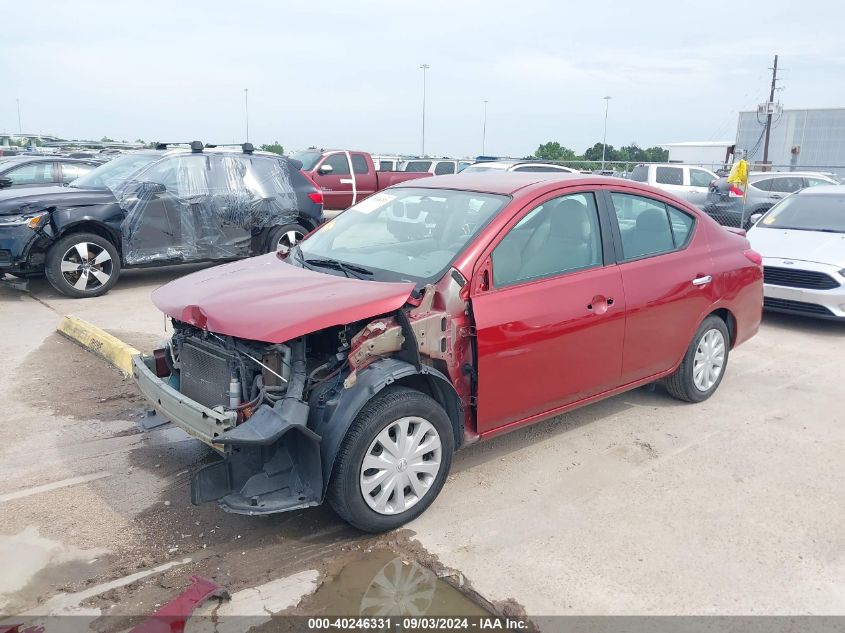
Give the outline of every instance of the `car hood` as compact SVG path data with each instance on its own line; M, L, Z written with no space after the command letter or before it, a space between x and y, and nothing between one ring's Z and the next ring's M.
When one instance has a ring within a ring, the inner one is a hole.
M41 187L17 189L13 188L0 190L0 215L7 215L21 213L21 211L35 211L54 206L85 206L106 203L115 201L114 195L107 189L86 189L58 186Z
M764 257L808 261L845 267L845 234L839 233L754 227L749 231L747 236L753 249L760 253Z
M409 282L395 283L360 280L304 269L287 263L273 253L211 268L182 277L155 290L152 295L153 303L168 315L180 321L220 334L272 343L281 343L331 326L342 325L397 310L406 302L415 285Z

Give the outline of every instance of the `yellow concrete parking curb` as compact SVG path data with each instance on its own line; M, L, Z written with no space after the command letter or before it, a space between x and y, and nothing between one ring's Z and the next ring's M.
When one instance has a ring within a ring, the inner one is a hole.
M63 317L57 328L60 333L81 345L111 363L127 376L132 374L132 356L137 355L141 352L103 330L84 320L74 316L67 315Z

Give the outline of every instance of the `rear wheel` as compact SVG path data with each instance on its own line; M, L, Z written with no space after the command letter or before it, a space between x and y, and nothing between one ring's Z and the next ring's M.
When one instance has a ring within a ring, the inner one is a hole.
M728 360L730 341L728 329L724 321L718 317L711 315L705 319L694 336L681 364L675 372L665 380L667 391L674 397L687 402L700 402L710 397L718 387L724 375Z
M341 445L328 491L328 501L340 516L355 527L368 532L381 532L397 528L418 516L432 503L441 490L450 469L454 443L451 422L442 407L430 397L418 391L402 387L392 387L380 392L359 413Z
M47 254L45 265L45 275L52 286L61 293L74 298L94 297L104 294L116 283L120 272L120 259L116 249L112 243L99 235L87 233L73 233L62 238L52 245Z
M274 229L270 232L268 240L267 252L279 252L286 254L309 232L302 226L298 224L288 224Z

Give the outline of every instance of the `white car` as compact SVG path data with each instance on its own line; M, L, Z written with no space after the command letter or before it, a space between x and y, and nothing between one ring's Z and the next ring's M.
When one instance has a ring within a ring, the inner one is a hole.
M409 159L402 163L400 170L408 172L426 172L435 175L444 175L455 174L460 172L473 162L469 160L449 159L439 159L420 158L416 159Z
M553 162L538 160L492 160L488 161L481 161L467 167L462 173L493 172L499 173L506 172L546 172L579 173L578 170Z
M719 178L717 174L705 168L678 164L668 163L664 164L643 164L635 166L630 175L630 179L639 182L664 190L699 207L703 207L706 201L709 189L711 183Z
M780 201L764 215L751 217L755 224L748 232L748 238L753 249L762 255L764 268L764 306L767 310L832 319L845 320L845 185L831 185L807 188Z

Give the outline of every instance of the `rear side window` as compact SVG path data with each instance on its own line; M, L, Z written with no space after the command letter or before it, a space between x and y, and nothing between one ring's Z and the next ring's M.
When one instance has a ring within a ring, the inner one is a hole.
M792 193L804 187L803 178L799 177L786 177L782 178L772 178L771 191L773 192Z
M62 172L62 183L69 183L81 176L86 174L92 170L94 166L89 164L73 162L61 162Z
M656 167L656 181L659 184L674 185L683 185L683 172L682 168L676 167Z
M623 248L623 256L626 261L673 251L676 247L673 230L666 207L662 202L645 197L618 193L611 193L612 199L620 232ZM683 234L683 229L679 227L679 235ZM689 234L689 228L685 233Z
M639 182L648 182L648 166L644 165L638 165L632 170L630 179Z
M431 166L431 161L410 161L405 165L404 171L411 172L428 172Z
M351 154L353 170L355 174L364 174L369 173L368 165L366 159L360 154Z
M434 172L435 175L455 174L455 164L450 162L441 162L436 165Z
M818 178L809 177L806 178L807 182L807 186L811 187L816 186L830 185L834 183Z
M748 183L753 187L761 191L771 191L771 187L773 180L772 178L763 179L761 180L755 181Z
M711 174L703 170L691 168L689 171L690 173L690 186L697 187L701 187L705 188L709 187L711 181L715 180L715 177Z
M687 214L671 206L667 206L671 229L673 234L674 243L676 248L683 248L688 242L691 235L694 222L694 218Z

